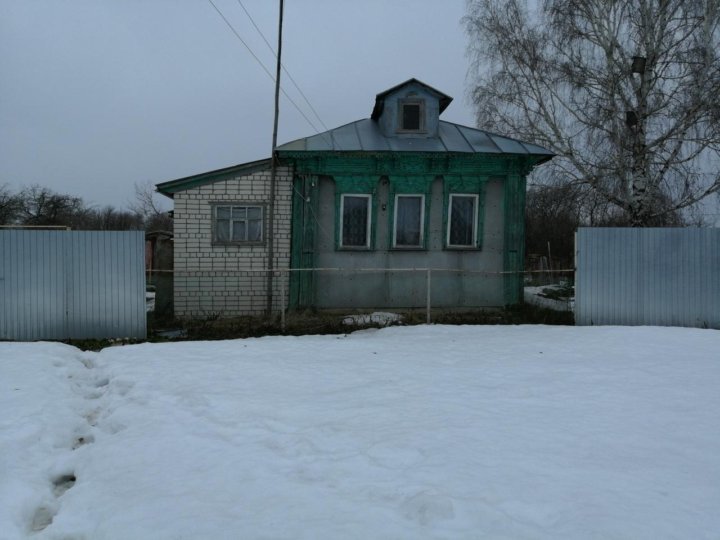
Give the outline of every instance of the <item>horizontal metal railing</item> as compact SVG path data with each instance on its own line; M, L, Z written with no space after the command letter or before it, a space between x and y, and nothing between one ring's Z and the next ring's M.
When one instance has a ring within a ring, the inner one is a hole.
M496 271L469 269L428 267L378 268L364 268L317 267L313 268L275 268L271 270L266 268L254 269L220 270L166 270L156 269L148 270L148 274L173 274L174 276L196 278L266 276L269 271L276 277L288 276L294 273L304 273L308 272L348 274L397 273L414 273L425 274L425 303L424 308L426 321L429 325L432 321L432 288L433 274L450 273L488 277L492 276L501 277L511 275L538 276L549 282L553 282L553 276L573 276L574 269L537 270L515 271ZM286 320L288 289L287 280L278 278L280 298L279 299L281 326L284 331L286 324Z

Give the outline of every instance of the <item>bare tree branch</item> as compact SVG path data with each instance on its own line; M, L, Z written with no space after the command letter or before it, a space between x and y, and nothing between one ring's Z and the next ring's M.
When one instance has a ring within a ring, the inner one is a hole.
M559 155L548 167L558 180L588 187L624 213L630 223L637 226L676 222L676 214L720 190L717 166L720 161L720 55L720 4L715 0L544 0L535 13L521 0L468 0L465 21L475 83L472 93L480 126L534 141ZM643 59L633 71L633 58Z

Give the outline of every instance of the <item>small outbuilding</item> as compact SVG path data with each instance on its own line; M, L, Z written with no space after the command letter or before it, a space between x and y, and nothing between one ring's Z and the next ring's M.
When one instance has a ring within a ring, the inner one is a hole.
M364 308L411 308L425 306L427 277L421 269L432 268L432 306L447 308L497 307L517 303L521 300L526 176L537 165L551 159L554 154L539 146L473 128L439 120L453 98L413 78L377 95L371 117L279 146L275 189L270 188L270 159L257 161L159 184L156 189L174 199L175 314L180 317L255 314L265 311L271 285L273 305L280 306L283 296L291 308L347 309ZM271 256L273 269L293 269L272 280L265 279ZM273 234L271 255L267 235Z

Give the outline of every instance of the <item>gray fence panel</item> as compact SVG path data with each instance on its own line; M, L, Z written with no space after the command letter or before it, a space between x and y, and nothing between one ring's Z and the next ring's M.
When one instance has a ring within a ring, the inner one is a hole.
M720 328L720 229L664 228L630 229L626 228L580 228L577 235L577 263L575 317L577 325L652 325Z
M0 233L0 339L16 340L110 338L146 338L145 282L144 263L144 232L125 232L7 230Z
M43 241L36 241L37 231L9 231L0 233L0 289L2 293L0 315L0 339L63 339L67 333L66 319L64 315L66 307L64 284L65 278L64 253L60 231L43 231Z

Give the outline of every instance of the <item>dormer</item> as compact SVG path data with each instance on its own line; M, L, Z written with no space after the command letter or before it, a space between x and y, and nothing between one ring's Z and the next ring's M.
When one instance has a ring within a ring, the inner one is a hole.
M439 116L454 99L420 81L413 78L378 94L371 118L378 123L383 134L387 137L410 138L433 138L438 136L438 128Z

